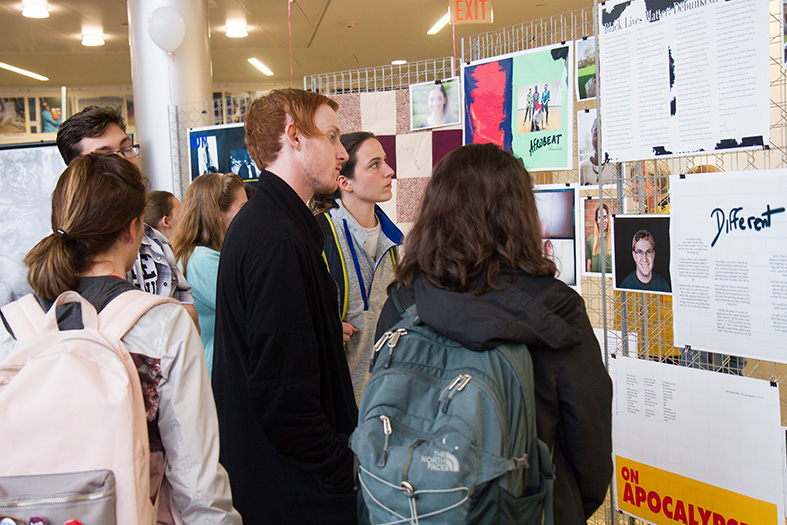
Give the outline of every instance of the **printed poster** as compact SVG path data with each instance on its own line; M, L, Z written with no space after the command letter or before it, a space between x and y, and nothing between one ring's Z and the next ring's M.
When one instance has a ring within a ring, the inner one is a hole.
M579 209L578 184L553 184L551 185L539 185L534 188L535 198L542 230L542 245L545 255L556 263L558 271L557 278L576 290L580 293L580 271L578 254L579 224L578 215Z
M465 144L493 142L521 158L529 171L573 169L573 96L570 69L574 66L571 43L535 49L471 63L463 67L465 95Z
M782 525L784 512L782 452L784 445L784 433L780 424L779 389L766 381L619 356L608 361L614 388L613 413L613 453L615 461L614 483L617 507L625 513L647 522L659 525L690 524L735 524Z
M673 282L674 335L676 346L753 358L783 363L787 361L787 197L787 169L742 172L691 174L670 177L672 255L670 270Z
M602 137L603 148L613 162L649 159L663 156L759 147L769 144L769 2L760 0L612 0L599 4L599 53L601 104L604 126Z

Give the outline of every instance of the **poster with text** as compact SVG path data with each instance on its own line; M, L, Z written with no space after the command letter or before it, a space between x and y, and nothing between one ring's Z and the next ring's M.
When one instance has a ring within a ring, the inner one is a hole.
M525 166L529 171L568 169L573 168L573 97L570 70L573 66L572 44L555 45L476 62L463 67L465 83L465 143L493 142L521 157Z
M670 192L672 224L671 232L672 246L671 273L673 280L674 337L676 346L704 350L785 363L787 359L787 212L787 169L744 172L689 174L683 178L672 175Z
M780 423L779 389L766 381L620 356L608 361L614 388L613 413L613 452L615 463L614 485L618 508L627 514L656 525L689 524L742 524L775 525L783 523L783 491L782 454L784 435Z
M604 119L603 150L608 152L612 161L649 159L664 155L676 155L744 148L761 147L769 143L769 3L761 0L668 0L657 2L650 0L614 0L599 4L599 51L601 110Z
M555 184L551 185L539 185L534 188L535 198L542 230L542 244L545 255L557 264L558 273L556 277L579 292L580 288L580 273L578 253L579 225L578 214L579 210L578 185Z

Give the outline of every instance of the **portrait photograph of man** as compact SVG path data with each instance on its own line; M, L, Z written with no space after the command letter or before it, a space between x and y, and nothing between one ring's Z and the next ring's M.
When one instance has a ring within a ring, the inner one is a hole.
M669 273L670 246L669 237L669 216L661 215L638 215L636 216L615 216L612 221L614 289L618 290L665 294L671 294L671 279Z

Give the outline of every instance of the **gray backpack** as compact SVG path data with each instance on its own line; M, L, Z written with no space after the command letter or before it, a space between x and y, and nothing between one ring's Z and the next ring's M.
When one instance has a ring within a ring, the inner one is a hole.
M474 352L439 334L419 321L415 306L411 306L397 325L383 335L375 345L371 377L364 391L359 412L359 423L351 438L351 445L358 458L359 518L360 523L512 523L531 524L552 523L552 467L547 446L537 439L532 361L526 345L511 343L486 352Z

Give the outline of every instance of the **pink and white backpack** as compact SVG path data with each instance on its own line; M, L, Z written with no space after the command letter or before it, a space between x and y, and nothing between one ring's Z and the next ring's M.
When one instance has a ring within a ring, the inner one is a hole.
M18 342L14 349L0 364L0 502L0 514L28 523L32 516L41 516L51 524L60 524L75 518L85 525L96 524L138 525L155 523L156 511L151 499L149 468L150 457L146 416L139 376L131 356L121 340L142 315L157 305L174 300L134 290L125 292L114 299L98 314L93 306L76 292L68 291L59 296L48 312L44 312L33 295L28 295L3 307L2 312ZM83 329L60 331L56 318L57 307L71 302L81 303Z

